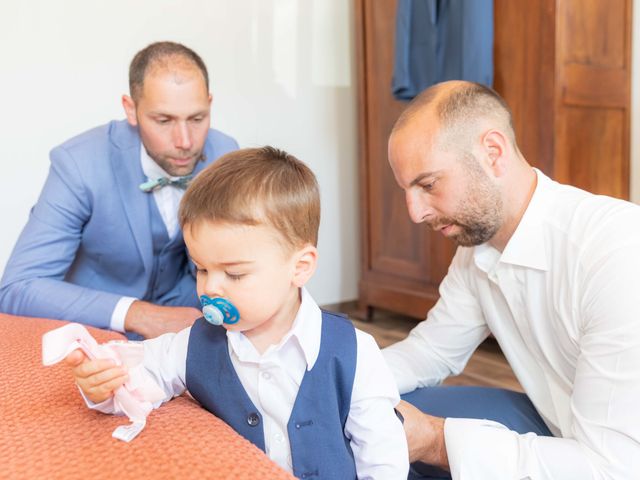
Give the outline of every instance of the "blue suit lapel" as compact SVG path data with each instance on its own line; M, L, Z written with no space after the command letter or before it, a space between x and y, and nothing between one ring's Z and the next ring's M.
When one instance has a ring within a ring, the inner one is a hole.
M152 247L151 228L149 207L150 195L139 190L139 186L145 179L140 160L140 154L141 142L137 130L129 125L126 121L113 123L114 127L110 133L114 147L111 151L111 160L118 191L124 207L129 225L135 239L146 272L150 272L152 268Z
M217 158L219 155L214 147L211 137L211 134L206 139L203 151L204 151L205 160L197 163L194 169L194 175L197 175L202 169L211 164L212 160Z

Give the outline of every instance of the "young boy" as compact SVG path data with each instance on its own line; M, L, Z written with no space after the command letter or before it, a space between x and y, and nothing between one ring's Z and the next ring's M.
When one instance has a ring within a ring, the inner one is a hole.
M355 329L347 319L321 311L304 287L316 269L320 203L317 181L309 168L291 155L270 147L239 150L225 155L196 178L185 193L179 215L189 253L197 269L197 289L200 296L225 299L238 308L240 321L217 327L200 318L192 327L144 342L144 365L166 393L165 402L187 390L198 402L260 448L286 470L301 478L344 479L352 478L395 479L407 478L409 464L404 430L393 409L399 400L396 385L372 337ZM75 364L74 376L91 407L114 414L113 392L127 380L127 372L106 360L88 361L77 351L68 356L67 363Z

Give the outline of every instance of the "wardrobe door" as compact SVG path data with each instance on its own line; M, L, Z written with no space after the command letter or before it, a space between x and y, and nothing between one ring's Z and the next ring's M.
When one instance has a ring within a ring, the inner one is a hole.
M392 126L407 103L395 100L390 92L393 66L396 5L396 0L356 0L359 83L360 182L362 249L362 265L360 286L360 306L370 311L371 307L379 307L419 318L423 317L437 299L437 287L445 274L455 249L453 243L422 225L411 224L402 190L397 186L388 162L387 142Z
M555 83L555 0L538 0L530 2L507 0L494 0L494 88L505 100L512 110L515 131L519 148L529 163L543 171L550 176L554 176L554 128L555 116L554 105Z
M555 147L555 177L559 182L568 183L593 192L627 199L629 195L630 123L630 84L631 36L632 0L557 0L556 33L557 78L555 94L556 125L557 131Z

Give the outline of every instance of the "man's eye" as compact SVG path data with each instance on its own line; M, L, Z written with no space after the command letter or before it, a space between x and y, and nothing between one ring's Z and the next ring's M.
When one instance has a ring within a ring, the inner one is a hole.
M195 123L199 123L203 121L204 119L204 117L195 117L190 120Z
M435 187L436 181L434 181L424 184L422 184L421 187L423 190L428 192L432 190Z
M169 119L165 118L158 118L160 119L156 119L156 122L162 125L168 124L170 121Z

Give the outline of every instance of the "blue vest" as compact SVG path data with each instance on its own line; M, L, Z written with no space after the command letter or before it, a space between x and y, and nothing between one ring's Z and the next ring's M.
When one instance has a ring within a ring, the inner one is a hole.
M343 433L350 408L352 391L356 365L357 349L355 330L350 321L338 315L322 312L321 344L318 357L312 369L305 372L291 413L287 428L289 436L294 476L301 478L338 479L356 479L355 463L349 441ZM226 331L223 327L213 326L200 317L192 327L189 340L186 365L186 387L194 398L206 409L227 423L239 433L265 452L265 443L261 414L248 397L232 365L228 349Z
M148 197L150 213L153 254L153 264L147 291L143 299L155 303L168 292L172 290L184 274L185 269L188 268L188 261L185 251L183 237L180 229L171 240L156 203L154 196L150 193Z

